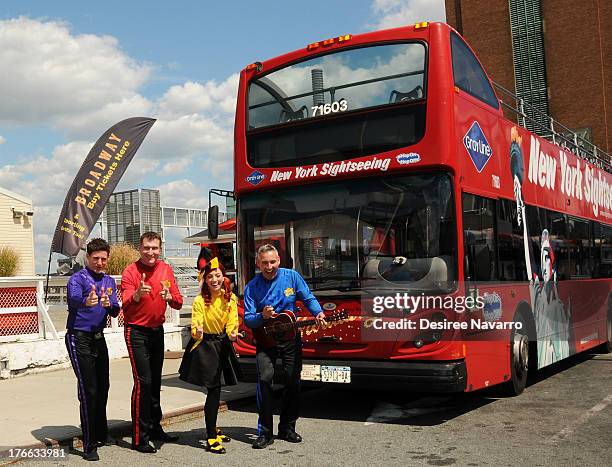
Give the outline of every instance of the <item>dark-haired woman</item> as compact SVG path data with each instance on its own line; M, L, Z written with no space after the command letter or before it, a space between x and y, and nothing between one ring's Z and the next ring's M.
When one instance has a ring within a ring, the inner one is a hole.
M206 449L211 452L221 454L226 453L223 443L231 440L216 427L222 381L226 385L237 385L239 371L237 361L231 341L236 340L238 329L237 298L231 291L231 282L224 275L223 267L216 257L206 263L202 269L203 282L201 292L194 301L192 308L192 337L186 348L179 371L181 380L208 388L204 411L207 438Z

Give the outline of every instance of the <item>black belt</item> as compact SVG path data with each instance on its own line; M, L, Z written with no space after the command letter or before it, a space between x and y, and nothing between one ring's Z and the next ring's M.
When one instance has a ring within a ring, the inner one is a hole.
M163 325L156 327L150 327L127 323L126 326L139 330L149 332L156 332L163 331Z
M215 334L204 333L203 336L203 340L220 340L227 336L227 335L224 331L223 333Z
M99 331L91 332L73 329L68 329L68 332L78 337L83 337L97 340L102 339L104 338L104 334L103 330Z

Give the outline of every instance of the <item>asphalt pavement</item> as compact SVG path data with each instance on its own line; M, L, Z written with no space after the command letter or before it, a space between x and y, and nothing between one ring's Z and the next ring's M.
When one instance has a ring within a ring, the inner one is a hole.
M73 444L74 438L81 435L76 380L72 368L46 372L0 381L0 456L11 448L38 447L60 444ZM167 352L163 369L161 400L165 423L194 418L203 419L203 407L206 397L201 388L180 381L177 374L182 352ZM128 358L110 360L110 388L107 412L111 433L119 435L128 434L131 426L130 417L130 400L133 383L131 366ZM256 385L244 383L222 393L222 399L225 401L254 395ZM222 403L221 410L225 410L226 406Z

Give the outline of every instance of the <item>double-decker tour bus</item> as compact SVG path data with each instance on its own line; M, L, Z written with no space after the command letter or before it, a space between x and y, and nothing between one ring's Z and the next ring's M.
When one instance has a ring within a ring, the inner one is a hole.
M284 55L247 66L240 74L235 125L235 196L237 201L239 291L256 273L255 255L258 245L272 242L280 251L281 265L299 271L329 316L342 310L347 315L324 328L302 327L304 380L350 384L369 380L431 391L470 391L501 384L511 395L523 392L528 373L595 346L611 347L612 195L609 156L571 133L536 129L540 137L524 128L536 123L516 102L500 100L475 54L458 33L444 23L420 23L413 26L323 40ZM246 336L236 343L244 369L254 368L255 341L245 326ZM520 108L517 115L503 115L511 108Z

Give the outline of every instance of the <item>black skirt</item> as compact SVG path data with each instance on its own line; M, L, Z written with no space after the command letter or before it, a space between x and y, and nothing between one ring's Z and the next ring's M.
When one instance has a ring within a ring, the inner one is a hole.
M186 347L179 370L179 378L184 381L198 386L213 387L221 385L235 385L242 377L237 357L232 344L226 334L220 335L205 334L203 340L195 349L191 350L196 340L192 337Z

